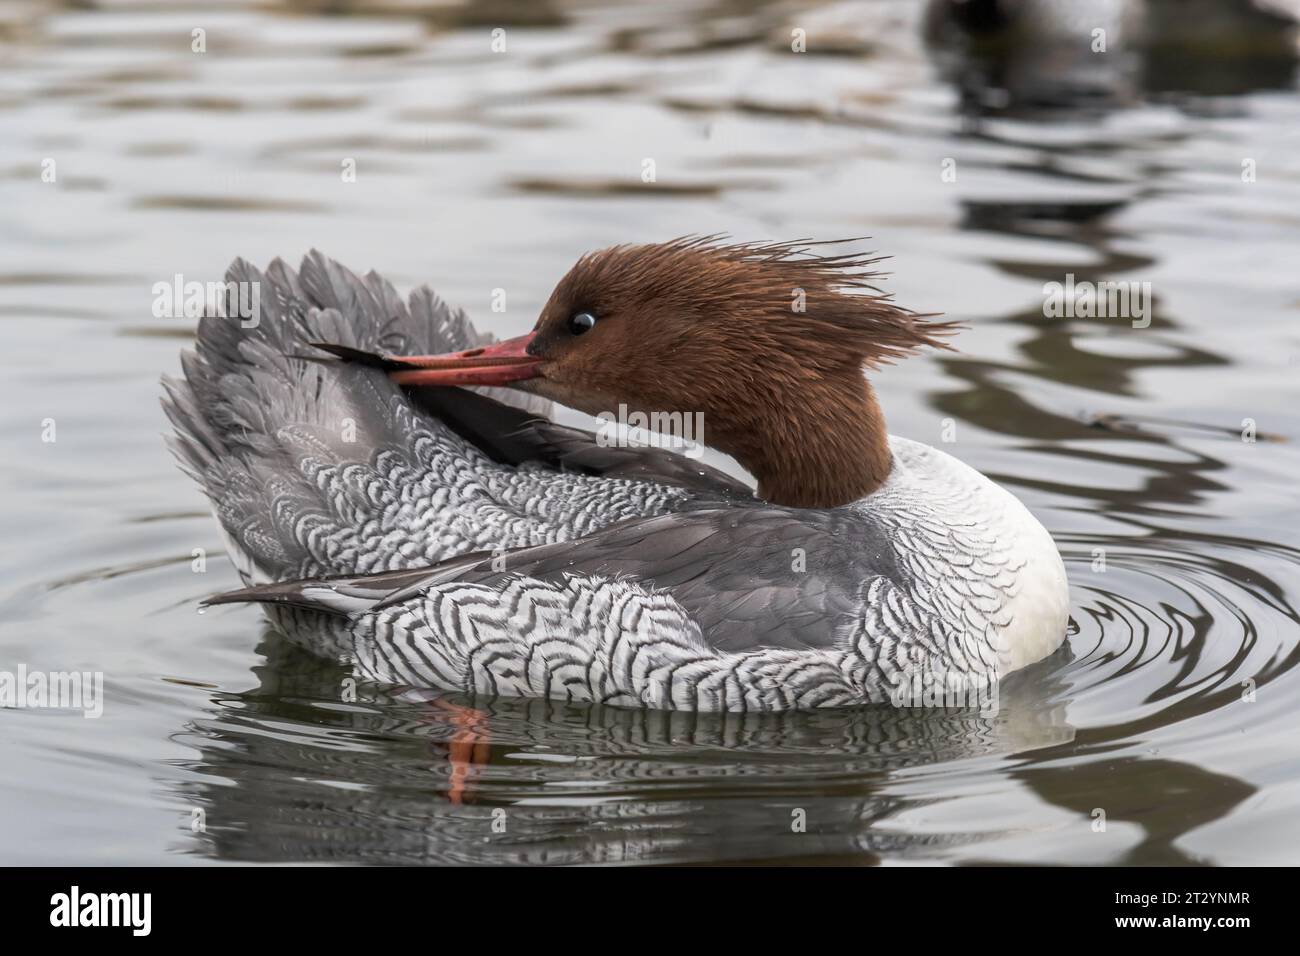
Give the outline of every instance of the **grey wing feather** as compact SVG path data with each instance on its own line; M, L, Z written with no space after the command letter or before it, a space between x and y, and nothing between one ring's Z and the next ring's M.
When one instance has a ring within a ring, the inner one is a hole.
M674 511L719 498L716 482L689 489L656 480L617 480L561 471L563 460L517 465L495 461L448 424L417 405L379 369L305 360L311 341L328 341L366 352L409 354L462 350L492 340L425 288L403 303L392 286L374 273L361 278L314 251L296 273L278 259L263 274L241 259L231 265L226 281L252 283L260 290L258 323L251 328L233 316L207 315L199 323L195 350L182 356L183 378L165 380L164 407L175 428L170 447L210 498L233 557L246 583L419 568L466 553L533 546L575 538L623 519ZM546 402L501 390L482 390L481 403L517 402L526 421L545 415Z
M716 468L664 449L649 447L601 445L592 432L541 419L529 423L530 436L544 459L563 467L605 477L652 481L710 492L729 497L752 498L752 491L746 484Z
M870 577L893 577L898 570L884 531L859 514L752 505L676 513L626 521L572 542L521 549L506 554L453 561L401 578L378 581L368 594L388 590L369 610L395 606L447 583L503 587L512 579L557 583L571 576L628 579L671 596L694 620L707 644L717 652L742 652L759 648L822 649L834 647L861 621L863 571ZM231 596L235 600L284 600L285 588L295 589L301 604L311 605L321 583L306 581L270 589L254 589ZM853 549L857 561L851 563L843 556L845 547ZM365 579L352 579L349 588L367 587Z
M722 471L666 449L649 446L601 444L597 435L587 430L559 424L541 415L462 388L409 388L408 395L417 406L435 416L494 461L513 466L535 463L597 477L653 482L696 490L723 498L752 499L750 487Z

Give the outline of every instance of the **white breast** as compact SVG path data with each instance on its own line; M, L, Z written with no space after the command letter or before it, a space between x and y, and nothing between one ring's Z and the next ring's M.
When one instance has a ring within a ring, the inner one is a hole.
M891 514L900 532L896 541L901 550L919 555L906 563L912 573L906 584L916 600L955 620L984 631L984 638L995 650L1001 676L1044 658L1058 648L1065 638L1069 606L1068 586L1060 554L1049 533L1017 498L964 463L928 445L890 436L896 466L885 486L868 500L873 514ZM998 598L996 605L979 599L992 587Z

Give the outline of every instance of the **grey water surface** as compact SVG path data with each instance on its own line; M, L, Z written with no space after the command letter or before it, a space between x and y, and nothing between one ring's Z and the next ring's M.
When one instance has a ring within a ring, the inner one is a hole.
M13 706L0 712L0 863L681 863L686 862L1227 864L1300 862L1300 615L1300 115L1294 39L1280 18L1231 1L1171 12L1168 2L1039 3L1010 23L998 3L492 2L38 2L0 5L0 670L102 672L103 716ZM158 381L192 337L194 319L155 310L156 282L217 280L236 254L260 264L317 248L359 270L379 269L405 291L426 282L501 336L526 331L557 278L584 250L718 230L746 239L871 236L857 247L890 254L888 287L903 305L967 322L957 353L926 354L875 376L892 432L940 446L1013 489L1055 534L1072 579L1072 633L1060 653L1005 682L997 713L891 708L767 716L662 714L513 700L475 701L348 683L345 670L289 647L247 606L197 612L200 598L238 584L204 500L164 450ZM1142 318L1045 315L1045 283L1149 282L1149 325Z

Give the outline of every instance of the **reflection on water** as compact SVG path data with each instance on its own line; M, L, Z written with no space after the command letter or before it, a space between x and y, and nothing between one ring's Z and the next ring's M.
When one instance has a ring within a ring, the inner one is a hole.
M1224 96L1271 88L1290 89L1295 79L1297 5L1246 0L928 0L925 34L937 61L961 93L963 110L976 115L1053 113L1058 118L1129 106L1165 95Z
M108 703L99 722L20 710L4 714L0 831L11 862L306 861L412 863L1027 861L1154 864L1292 862L1300 789L1290 704L1298 688L1296 440L1297 294L1288 264L1300 254L1297 46L1283 3L994 0L801 4L704 2L663 9L604 2L234 4L173 10L50 3L0 13L0 204L0 317L8 344L0 405L5 530L24 547L0 554L0 668L103 669ZM571 259L601 244L722 230L747 238L866 235L894 260L900 302L967 322L960 353L917 359L877 379L893 431L947 448L1021 494L1058 538L1073 585L1072 633L1061 653L1005 682L996 713L885 708L767 716L662 714L534 701L474 700L365 684L288 646L248 608L195 613L196 600L235 581L209 516L161 447L156 379L192 332L192 320L150 314L154 282L217 277L232 256L297 258L311 246L408 287L426 281L498 333L523 332ZM1042 286L1065 279L1151 282L1152 320L1044 317ZM505 316L489 309L495 288L510 293ZM38 440L44 421L57 422L58 442Z
M881 708L787 715L712 715L635 711L532 700L473 701L428 694L365 691L354 705L337 703L345 671L313 661L272 635L260 649L269 659L259 688L225 702L217 718L196 722L184 739L200 752L202 772L224 782L196 785L187 799L205 809L209 820L238 821L238 827L211 826L205 836L214 854L231 859L415 862L577 863L736 860L795 856L831 859L967 841L958 835L877 832L875 824L915 800L889 792L891 773L1068 742L1072 736L1050 684L1018 682L1005 690L997 715Z

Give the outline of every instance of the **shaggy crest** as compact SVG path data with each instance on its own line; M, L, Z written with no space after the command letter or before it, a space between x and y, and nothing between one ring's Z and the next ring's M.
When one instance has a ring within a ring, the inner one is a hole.
M680 237L660 244L620 245L587 254L577 262L557 287L551 302L604 315L651 305L697 317L727 332L739 332L733 326L743 321L745 335L757 335L785 351L797 350L815 366L826 346L837 348L837 358L821 358L841 365L845 353L873 368L905 358L924 347L952 349L945 339L963 328L958 322L936 321L934 314L918 314L897 305L874 284L884 275L870 268L887 257L866 253L824 253L819 250L859 240L849 239L821 242L805 240L727 243L721 235Z

